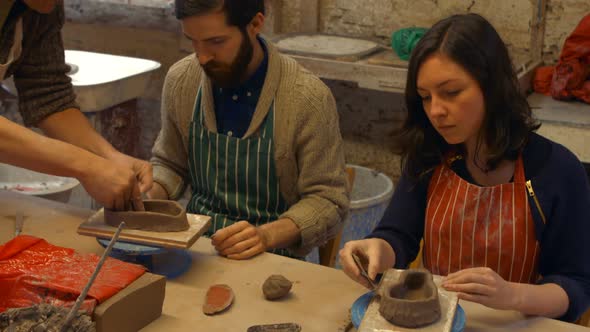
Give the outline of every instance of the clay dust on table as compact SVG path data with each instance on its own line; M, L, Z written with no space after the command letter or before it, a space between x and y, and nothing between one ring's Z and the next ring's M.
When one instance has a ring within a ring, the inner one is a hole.
M63 325L66 317L69 311L67 308L58 307L46 304L38 305L24 308L10 309L0 314L0 332L59 332ZM70 325L68 332L95 332L96 328L89 315L84 312L80 311L73 320Z

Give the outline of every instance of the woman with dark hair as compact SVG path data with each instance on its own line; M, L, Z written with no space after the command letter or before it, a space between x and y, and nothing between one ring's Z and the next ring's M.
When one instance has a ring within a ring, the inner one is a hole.
M405 95L408 114L399 136L403 172L389 207L379 225L365 240L348 242L339 254L344 270L351 278L366 285L352 259L352 253L367 257L369 277L373 279L388 268L405 268L416 258L423 238L423 263L432 273L445 276L442 285L448 290L458 292L461 299L477 302L498 309L516 310L528 314L574 321L586 310L590 302L590 243L584 240L590 232L590 188L584 168L578 159L564 147L534 133L539 125L533 118L525 97L521 93L506 47L493 27L478 14L453 15L435 24L418 43L410 59Z

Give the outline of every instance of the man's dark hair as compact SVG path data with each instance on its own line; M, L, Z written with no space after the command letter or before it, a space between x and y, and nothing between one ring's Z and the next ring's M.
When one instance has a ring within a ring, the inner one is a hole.
M420 97L417 92L417 76L422 63L433 54L440 53L446 55L465 70L476 80L484 95L485 109L484 119L478 140L478 146L485 141L489 168L494 169L502 159L515 160L525 145L530 134L540 126L533 117L525 96L519 89L519 84L507 48L494 28L487 20L476 14L452 15L436 23L417 44L410 57L405 94L407 112L407 117L398 135L399 152L402 156L402 166L413 179L419 178L442 162L447 152L455 147L449 145L431 124L426 114Z
M257 13L265 14L264 0L175 0L175 12L178 19L206 14L218 10L223 10L226 15L228 25L236 26L242 30L248 25Z

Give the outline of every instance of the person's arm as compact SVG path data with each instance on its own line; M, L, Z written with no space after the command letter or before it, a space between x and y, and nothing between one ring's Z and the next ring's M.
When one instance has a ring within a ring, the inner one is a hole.
M557 318L566 321L576 321L590 306L590 242L587 238L590 233L590 186L585 169L575 155L561 146L554 144L552 149L551 160L543 173L531 181L547 220L539 239L540 248L539 263L540 284L552 284L561 287L568 296L568 307L566 312ZM536 208L531 204L531 209Z
M91 196L106 207L120 210L129 209L131 199L138 196L140 192L134 192L132 188L136 188L136 182L134 173L126 167L116 167L105 159L85 150L70 144L43 136L10 121L0 116L0 161L6 163L45 173L61 176L73 177L78 179Z
M126 155L118 151L98 133L95 130L87 119L78 109L71 108L60 112L54 113L43 119L37 126L48 136L77 146L122 166L128 167L134 171L139 181L139 189L142 193L148 191L152 185L152 166L146 161L141 160Z
M161 129L152 150L152 157L150 161L154 170L154 186L148 193L148 197L162 199L178 199L184 192L188 175L188 155L186 149L187 144L184 140L180 127L188 127L191 123L181 123L180 118L184 118L180 113L193 111L194 101L183 103L179 101L183 98L183 87L179 81L185 77L194 58L188 57L181 60L172 66L166 76L162 92L161 111ZM187 104L183 107L179 107L178 104ZM196 78L191 76L191 80Z
M74 108L70 108L66 110L52 114L40 121L37 125L49 137L73 144L77 146L107 159L111 159L114 155L119 153L116 149L99 134L95 130L87 119L80 110Z
M568 309L569 303L569 299L567 293L561 287L556 284L551 283L540 285L523 284L517 283L514 288L517 295L517 300L514 309L525 314L541 316L552 318L557 318L563 316Z
M135 159L117 152L107 141L98 134L79 110L75 101L76 97L70 79L67 74L70 69L66 64L61 32L64 21L64 11L63 4L59 4L51 14L42 14L27 12L23 19L24 31L22 55L15 64L14 81L19 94L19 109L26 126L38 126L49 136L80 147L128 168L133 169L140 180L141 190L146 191L151 187L152 175L149 163Z
M393 249L395 253L395 268L406 268L416 257L419 251L420 242L423 236L428 185L432 176L432 172L422 178L417 182L411 179L407 176L406 172L403 172L395 188L391 201L386 209L382 218L373 231L365 238L379 238L385 240Z
M375 229L364 239L347 242L338 254L343 267L343 271L352 279L369 288L369 283L361 275L352 257L353 254L364 257L367 263L367 271L370 279L375 280L376 276L390 268L406 268L416 257L422 237L424 226L424 218L426 203L427 187L431 177L431 173L416 183L408 178L407 173L403 171L390 202L382 218Z
M459 299L478 303L498 310L515 310L527 315L543 316L551 318L557 318L563 316L568 309L569 302L567 293L559 285L551 283L540 285L511 282L506 281L492 269L484 267L466 269L452 273L443 279L442 285L446 290L457 292Z
M211 237L212 244L219 253L221 255L231 259L241 260L250 258L273 248L286 248L300 241L300 234L299 229L293 221L288 219L280 219L273 222L257 227L246 221L241 221L219 230Z
M300 240L292 243L287 248L296 255L304 255L314 248L323 244L337 233L342 227L350 204L345 167L343 144L339 126L339 120L335 100L329 89L318 78L308 74L301 74L302 78L295 86L295 103L297 108L293 123L295 135L293 145L294 156L298 171L296 184L299 200L292 205L278 218L291 220L298 229Z

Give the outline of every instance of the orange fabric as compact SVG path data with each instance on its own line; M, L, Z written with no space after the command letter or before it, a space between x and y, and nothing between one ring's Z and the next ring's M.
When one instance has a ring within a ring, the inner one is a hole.
M533 89L537 92L551 97L551 83L553 75L554 70L554 66L544 66L536 69L533 81Z
M446 165L439 166L434 173L428 190L424 240L424 266L434 274L445 275L467 268L478 267L490 267L506 280L515 282L532 283L537 279L537 268L539 249L534 230L534 224L528 202L522 157L516 163L514 178L515 182L491 187L482 187L471 184L460 177Z
M31 236L21 235L8 242L0 247L0 313L7 309L25 307L41 303L48 303L56 305L68 305L74 302L85 286L93 272L99 260L99 256L92 254L79 254L72 249L55 246L42 239ZM141 276L146 270L141 266L124 262L108 257L89 291L85 306L87 310L91 311L97 301L102 303Z
M583 18L577 27L565 41L558 63L555 67L540 67L535 73L533 88L537 92L553 96L553 98L561 100L567 100L575 98L590 104L590 14ZM552 75L548 76L550 70Z

